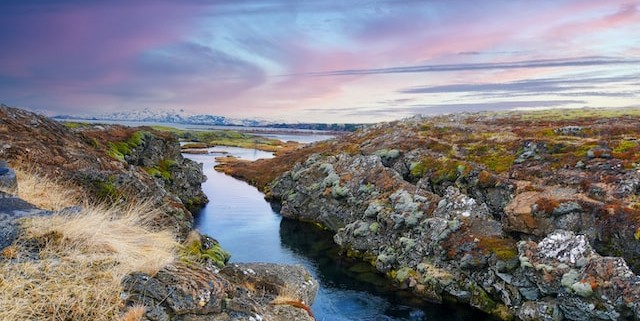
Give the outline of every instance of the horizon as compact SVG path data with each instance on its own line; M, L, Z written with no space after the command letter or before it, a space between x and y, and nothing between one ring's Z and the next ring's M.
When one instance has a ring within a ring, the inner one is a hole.
M173 109L192 114L218 115L230 118L256 118L279 122L334 123L366 123L395 120L420 115L520 109L640 107L640 33L640 1L498 1L471 2L465 1L295 1L196 1L164 2L31 1L4 4L0 16L0 39L6 49L0 52L0 102L50 115L104 114L149 108L158 111Z

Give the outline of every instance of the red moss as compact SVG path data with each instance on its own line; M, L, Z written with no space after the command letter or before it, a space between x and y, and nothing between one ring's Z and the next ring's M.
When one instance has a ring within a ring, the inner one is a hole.
M546 213L547 214L551 214L561 203L558 199L545 198L544 197L539 199L535 202L535 207L538 212Z

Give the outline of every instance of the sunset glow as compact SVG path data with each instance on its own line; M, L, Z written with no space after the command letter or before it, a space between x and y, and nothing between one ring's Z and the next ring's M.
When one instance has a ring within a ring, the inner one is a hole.
M182 109L191 113L285 121L326 122L369 122L402 118L418 114L522 108L615 107L640 106L640 1L621 0L498 1L364 1L191 0L180 1L15 1L0 7L0 102L52 114L86 114L141 109Z

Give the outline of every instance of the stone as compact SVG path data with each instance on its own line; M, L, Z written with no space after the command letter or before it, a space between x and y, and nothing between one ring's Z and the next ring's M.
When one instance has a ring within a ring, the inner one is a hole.
M15 172L13 169L9 168L7 162L4 160L0 160L0 189L11 191L17 189L17 177Z
M563 315L560 309L554 299L550 298L546 298L539 301L526 301L518 311L517 316L520 320L525 321L559 321L563 320Z
M15 196L0 191L0 249L4 248L12 244L17 239L19 226L18 221L23 218L41 216L51 215L52 212L40 209L33 205Z
M272 294L279 295L286 295L292 300L296 300L302 302L307 305L311 305L314 301L320 284L315 280L303 266L299 265L285 265L269 263L234 263L228 265L220 271L221 275L237 284L249 283L254 285L257 288L262 288L270 290Z

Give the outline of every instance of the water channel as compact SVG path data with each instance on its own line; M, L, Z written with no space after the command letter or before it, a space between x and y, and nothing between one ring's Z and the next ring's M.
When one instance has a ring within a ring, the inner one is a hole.
M215 158L221 154L184 155L202 164L209 180L201 186L211 201L196 217L196 228L218 240L224 248L232 254L231 262L268 262L304 265L320 283L320 290L311 308L318 321L336 321L359 320L371 321L456 320L479 320L486 319L485 315L464 306L431 304L415 298L405 292L394 290L389 282L366 263L360 263L339 255L330 232L321 230L313 225L284 218L264 199L264 195L255 188L246 183L214 170ZM250 160L272 157L271 153L248 149L225 147L217 147L210 150L223 150L234 156Z

